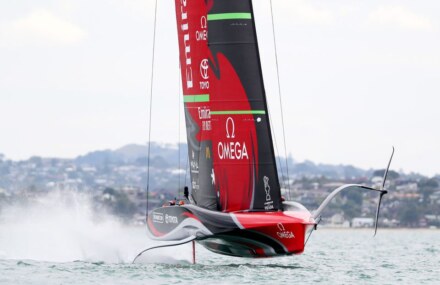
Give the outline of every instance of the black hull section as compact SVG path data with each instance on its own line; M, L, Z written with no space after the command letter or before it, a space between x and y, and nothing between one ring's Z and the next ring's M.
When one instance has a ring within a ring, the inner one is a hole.
M194 205L186 205L184 206L176 206L164 207L156 209L148 216L148 227L150 238L157 240L170 241L178 240L194 236L198 238L206 238L214 235L215 234L224 233L240 229L234 221L232 215L225 213L215 211L211 211Z

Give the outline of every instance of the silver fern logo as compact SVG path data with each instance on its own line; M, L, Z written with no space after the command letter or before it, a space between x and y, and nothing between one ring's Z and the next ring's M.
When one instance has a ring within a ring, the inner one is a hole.
M265 175L263 179L264 181L264 187L266 195L266 201L271 201L272 199L271 200L271 196L270 192L271 190L269 183L269 178L266 176Z

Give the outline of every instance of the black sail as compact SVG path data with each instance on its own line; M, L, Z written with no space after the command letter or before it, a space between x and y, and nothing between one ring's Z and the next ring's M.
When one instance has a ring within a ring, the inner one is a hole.
M238 76L245 91L251 109L256 129L256 139L258 161L252 162L257 164L258 171L254 178L254 187L249 209L258 210L277 210L282 208L281 201L280 187L276 168L274 150L271 135L266 99L259 54L254 15L251 0L219 0L214 2L208 13L209 48L215 60L219 54L224 55L231 64Z

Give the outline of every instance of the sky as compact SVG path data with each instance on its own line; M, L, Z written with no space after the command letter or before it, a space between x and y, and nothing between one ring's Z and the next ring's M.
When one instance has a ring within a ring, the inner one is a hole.
M274 129L280 154L284 156L279 93L282 96L287 152L297 161L310 160L317 163L350 164L364 168L384 168L393 146L397 147L392 169L429 175L440 174L440 113L440 2L435 0L370 0L272 0L281 90L278 89L270 6L270 0L254 0L254 6L264 79ZM129 143L145 143L148 139L149 101L154 21L154 0L17 0L0 2L0 153L11 159L26 159L34 155L49 157L74 157L97 149L115 149ZM173 0L159 0L153 87L152 140L165 143L185 141L180 90L177 36Z

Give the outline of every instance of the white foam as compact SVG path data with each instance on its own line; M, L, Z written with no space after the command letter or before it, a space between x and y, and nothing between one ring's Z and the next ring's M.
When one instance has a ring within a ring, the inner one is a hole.
M90 197L86 195L64 191L52 193L40 198L31 204L27 205L8 207L3 209L0 221L0 259L24 259L57 262L66 262L78 260L85 261L102 261L111 263L124 262L131 262L136 255L151 243L146 236L145 227L125 226L115 217L100 211L94 211L92 205ZM171 250L155 250L153 254L149 254L141 260L148 262L175 263L176 255L181 249L175 249ZM190 252L177 256L177 260L186 256L187 261L190 257ZM169 256L162 260L160 256Z

